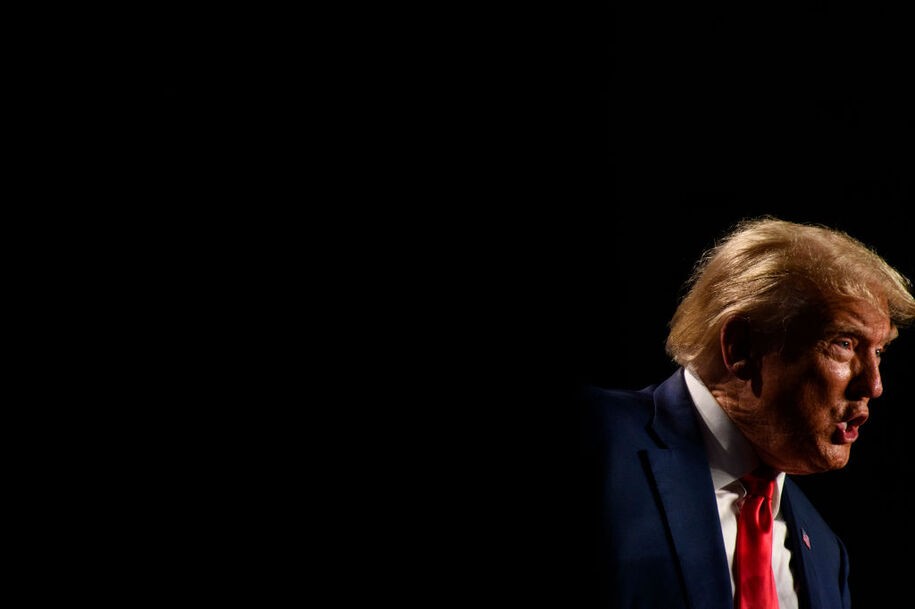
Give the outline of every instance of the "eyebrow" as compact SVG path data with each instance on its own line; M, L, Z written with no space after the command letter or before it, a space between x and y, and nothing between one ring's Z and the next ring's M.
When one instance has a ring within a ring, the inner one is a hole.
M845 321L837 322L835 321L828 324L824 329L824 333L830 335L836 335L847 334L869 340L868 325L855 321ZM898 328L893 324L891 324L890 331L882 343L885 347L897 338L899 334Z

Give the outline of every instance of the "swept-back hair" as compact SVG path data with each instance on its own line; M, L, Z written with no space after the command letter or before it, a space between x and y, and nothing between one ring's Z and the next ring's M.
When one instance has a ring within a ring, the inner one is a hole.
M864 299L881 307L888 305L891 322L897 327L908 326L915 318L915 300L911 292L913 282L891 266L871 248L842 231L821 225L795 223L768 216L740 221L733 230L700 258L685 286L686 291L669 324L670 330L666 344L667 353L679 364L699 367L711 364L720 358L719 336L722 325L734 315L752 320L754 331L770 336L782 336L789 325L833 297L850 297Z

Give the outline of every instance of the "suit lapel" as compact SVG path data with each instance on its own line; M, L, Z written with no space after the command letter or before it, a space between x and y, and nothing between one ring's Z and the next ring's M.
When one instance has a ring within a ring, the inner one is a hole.
M680 371L658 387L655 393L655 416L651 425L663 448L644 452L644 456L651 472L668 524L670 535L683 577L683 583L691 607L702 609L731 608L733 603L728 564L720 527L714 490L707 459L692 404Z
M707 463L681 451L664 450L651 452L647 456L668 523L671 538L684 580L684 584L691 607L706 609L719 607L731 609L732 604L732 594L726 554L723 543L714 492Z
M815 563L810 554L811 550L809 537L807 537L807 526L804 521L798 518L791 504L790 484L786 481L781 501L784 518L789 530L788 540L788 546L792 556L792 564L794 576L801 579L798 587L800 591L799 596L804 597L799 599L801 609L831 609L825 605L819 593L819 586L811 585L818 580Z

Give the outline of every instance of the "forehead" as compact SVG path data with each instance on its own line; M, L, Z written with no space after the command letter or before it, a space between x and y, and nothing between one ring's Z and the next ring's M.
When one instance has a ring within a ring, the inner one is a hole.
M859 299L843 298L829 301L825 309L824 330L828 333L836 333L847 332L876 341L888 341L894 339L898 332L891 322L888 307L884 304L879 306L869 300Z

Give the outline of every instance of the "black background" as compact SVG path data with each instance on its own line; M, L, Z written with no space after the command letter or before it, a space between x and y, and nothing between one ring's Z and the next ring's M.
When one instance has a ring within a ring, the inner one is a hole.
M576 595L576 527L582 516L575 511L572 420L562 397L562 388L584 381L611 387L639 388L664 379L675 369L663 351L667 325L695 260L737 220L762 214L838 227L869 244L908 277L915 278L915 258L909 219L913 205L912 96L906 83L913 55L902 12L806 3L783 8L719 6L641 7L630 5L559 15L527 45L529 59L504 89L521 86L524 94L508 96L515 102L499 126L510 125L517 144L509 168L517 204L498 225L486 290L504 297L493 313L493 338L509 347L493 368L511 389L496 409L510 403L509 427L523 438L509 470L519 481L502 483L516 493L503 522L516 530L510 545L519 570L514 591L531 586L543 597L588 605ZM915 338L904 331L883 363L884 395L876 402L845 470L797 479L850 550L852 595L856 607L882 606L905 594L914 558L901 549L915 541L915 530L909 522L913 466L910 409L915 400Z
M577 606L581 552L576 481L575 413L569 410L567 389L582 381L635 389L665 379L675 368L663 352L667 325L695 259L738 219L763 214L833 225L871 245L907 276L915 277L909 222L913 200L911 45L907 15L887 9L806 2L783 6L573 4L516 6L419 17L417 28L378 23L363 41L364 23L338 29L333 41L315 40L315 23L229 15L233 28L206 14L168 22L142 59L142 136L149 149L149 187L166 200L194 200L183 209L189 244L206 233L220 251L251 252L260 295L301 282L329 308L306 320L308 344L330 329L329 354L344 363L334 394L346 387L343 410L358 401L373 424L392 418L416 448L347 420L342 432L384 438L373 460L393 449L422 498L400 507L386 470L370 484L364 466L346 470L339 484L379 491L358 497L348 532L354 553L384 554L403 540L402 529L419 528L419 566L402 586L433 585L437 599L476 598L479 582L490 600L556 601L557 606ZM912 473L910 406L915 400L915 338L904 331L883 364L885 393L874 405L846 470L798 480L851 551L854 605L873 608L906 595L912 560L908 479ZM358 443L346 435L334 453L361 463ZM398 519L352 524L388 503ZM360 578L377 567L347 558L345 573ZM380 530L396 532L392 546L367 543ZM209 221L225 217L244 230L227 232ZM419 415L403 413L411 394L419 397ZM321 401L321 412L333 417L340 404ZM292 211L307 211L307 220L296 223Z

